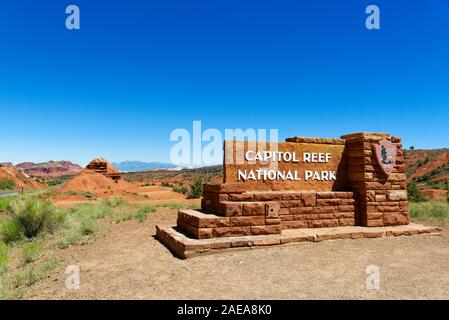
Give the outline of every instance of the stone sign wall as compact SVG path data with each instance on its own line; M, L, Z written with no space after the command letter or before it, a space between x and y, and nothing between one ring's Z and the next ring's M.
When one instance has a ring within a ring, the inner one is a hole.
M280 234L284 229L359 226L373 227L380 226L391 226L408 224L408 206L404 168L403 150L400 139L384 133L357 133L344 136L339 139L309 138L298 137L290 138L285 142L268 145L249 142L229 141L225 142L224 183L214 185L205 185L202 203L202 211L183 211L178 214L178 227L197 239L234 236Z

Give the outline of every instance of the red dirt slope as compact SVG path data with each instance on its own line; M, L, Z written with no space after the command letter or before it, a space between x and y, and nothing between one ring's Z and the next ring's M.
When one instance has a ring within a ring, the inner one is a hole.
M47 188L42 184L34 180L13 166L9 164L3 164L0 168L0 179L9 179L15 182L18 190L23 188L25 190L39 190Z

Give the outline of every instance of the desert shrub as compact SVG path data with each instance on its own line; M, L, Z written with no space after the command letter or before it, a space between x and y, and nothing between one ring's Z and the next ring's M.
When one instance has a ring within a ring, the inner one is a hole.
M449 222L449 204L444 202L430 201L423 203L424 202L418 203L410 203L410 216L412 220L433 221L445 222Z
M411 202L422 202L426 201L426 199L419 189L416 183L417 182L411 181L407 186L408 197Z
M124 199L120 198L110 198L103 200L102 203L103 204L111 208L113 208L123 206L128 204Z
M176 202L169 202L167 203L162 203L157 205L157 207L164 207L172 209L198 209L201 207L198 205L187 204Z
M147 218L149 213L154 213L156 210L156 208L150 205L142 205L134 216L135 220L136 220L141 223L145 221Z
M446 199L449 204L449 189L446 195Z
M20 221L16 219L12 219L3 223L0 227L0 234L1 240L5 242L6 243L10 243L14 242L19 241L25 238L25 231L23 226Z
M186 187L182 186L176 186L172 188L173 191L177 193L186 194L188 193L188 189Z
M17 273L15 278L16 282L16 286L24 286L22 285L30 286L42 279L44 276L42 272L37 268L33 266L28 266Z
M9 179L6 179L2 178L4 179L0 179L0 190L14 190L16 188L16 184L13 180Z
M0 197L0 211L4 211L7 208L11 201L12 201L17 198L15 197Z
M80 222L79 231L82 236L85 236L90 235L96 232L99 228L99 227L95 222L95 221L90 218L92 217L82 217Z
M161 184L162 186L167 187L171 187L173 186L169 183L165 181L164 180Z
M198 179L197 178L190 186L190 190L188 194L188 198L193 199L197 199L201 197L203 192L203 184L202 180Z
M10 254L10 247L5 244L1 242L0 243L0 276L4 274L7 270L9 261L10 261L10 257L9 252Z
M32 238L43 232L52 232L62 223L65 218L64 214L56 209L52 202L36 199L22 200L16 199L9 204L6 210L7 213L12 220L20 223L23 227L24 234L28 238Z
M154 206L148 205L144 205L139 208L138 212L143 213L152 213L156 212L156 208Z
M33 262L39 258L41 254L43 246L39 243L34 242L30 243L24 244L21 250L22 260L24 263L28 263Z
M0 279L0 300L16 300L22 298L22 292L16 288L16 286L14 282L15 281L8 277L3 277L1 278Z

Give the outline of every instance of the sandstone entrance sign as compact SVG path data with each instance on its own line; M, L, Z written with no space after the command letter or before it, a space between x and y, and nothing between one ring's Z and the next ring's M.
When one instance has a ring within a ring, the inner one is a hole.
M337 139L309 139L301 138L299 142L270 143L266 142L251 143L240 141L226 141L224 149L224 183L243 183L248 190L301 190L332 191L342 184L344 179L344 141Z
M356 133L343 136L339 139L294 137L280 143L270 143L250 141L226 141L224 145L224 180L222 184L205 184L200 210L179 210L176 227L157 227L157 237L180 257L186 257L206 252L229 248L279 244L302 241L315 241L332 238L353 238L411 234L435 232L435 228L409 225L404 156L400 139L385 133Z

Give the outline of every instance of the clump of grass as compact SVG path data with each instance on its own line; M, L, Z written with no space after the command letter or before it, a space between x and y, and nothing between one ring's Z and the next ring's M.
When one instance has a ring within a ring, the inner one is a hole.
M148 215L148 214L156 212L156 208L154 206L148 205L142 205L134 216L135 219L140 223L142 223L147 219Z
M42 279L44 277L42 273L36 267L32 266L28 266L18 272L15 279L16 281L16 285L17 287L25 285L30 286Z
M0 211L5 211L5 210L12 201L18 198L15 196L9 197L0 197Z
M157 205L157 207L166 207L172 209L199 209L200 207L200 205L184 204L185 203L173 202L170 202L166 203L162 203Z
M21 298L22 297L22 293L20 290L16 289L16 285L15 287L14 282L11 278L2 277L1 279L0 277L0 300L16 300Z
M48 275L48 273L54 269L57 266L58 262L56 259L50 259L45 261L41 264L36 266L30 265L25 267L16 274L15 279L15 286L17 287L26 286L30 286L41 280Z
M16 224L22 224L24 235L28 238L32 238L43 232L52 232L65 220L65 215L57 210L51 201L35 199L23 200L16 199L10 203L6 209L6 213L10 217L10 221L15 221Z
M184 186L175 186L172 188L173 192L184 194L187 194L189 190Z
M10 247L5 244L1 242L0 243L0 276L4 274L7 271L9 262L10 260Z
M34 242L30 243L24 244L21 250L22 260L25 263L30 263L36 261L41 255L43 247L41 243Z
M444 202L432 201L427 202L413 203L409 203L410 209L409 207L410 215L411 219L417 221L426 221L445 222L449 222L449 204Z
M0 227L0 239L6 243L11 243L23 240L25 237L25 231L23 226L19 220L15 219L11 219L3 223Z
M16 184L13 180L9 179L2 178L4 179L0 179L0 190L14 190L16 188Z
M101 202L108 207L113 208L119 207L122 206L128 205L128 204L124 199L120 198L110 198L102 200L104 201Z

